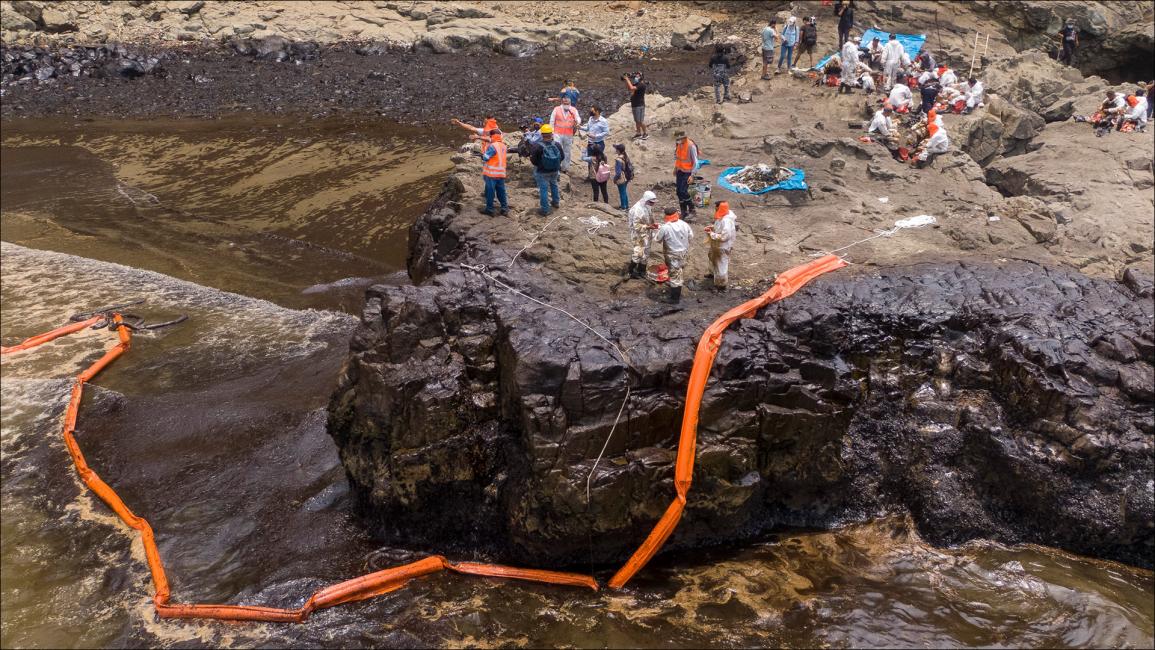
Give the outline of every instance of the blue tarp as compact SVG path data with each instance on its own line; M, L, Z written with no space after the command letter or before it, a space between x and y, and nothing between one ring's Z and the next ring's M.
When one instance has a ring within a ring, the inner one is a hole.
M903 46L905 51L912 60L919 54L926 40L926 35L896 34L896 38ZM874 29L868 29L863 34L860 41L860 49L865 50L876 36L884 46L889 39L890 33ZM824 58L812 69L821 70L834 54L834 52Z
M727 177L743 169L744 168L743 167L730 167L724 170L719 177L717 184L723 188L732 192L744 194L761 194L776 190L807 190L808 186L805 181L805 175L803 169L791 168L794 174L790 179L767 187L759 191L754 191L738 188L729 183Z

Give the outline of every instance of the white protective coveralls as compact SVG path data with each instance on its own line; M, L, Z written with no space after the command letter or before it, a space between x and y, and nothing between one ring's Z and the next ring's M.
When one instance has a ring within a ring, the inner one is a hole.
M652 191L646 190L640 200L631 207L628 213L628 225L633 245L631 258L631 262L635 263L646 264L648 259L650 247L654 232L650 225L655 223L652 212L652 202L656 202L656 194Z
M903 55L905 52L903 45L896 39L889 40L883 48L882 62L885 79L885 89L888 90L892 87L901 65Z
M721 204L719 212L725 208L725 213L720 218L716 218L708 235L710 241L709 256L714 286L723 289L727 287L730 256L734 244L736 233L736 216L727 204Z
M667 221L660 226L654 237L654 243L663 243L665 261L669 274L669 287L674 288L683 287L683 271L688 254L690 242L693 237L693 232L689 224L679 218L672 221Z
M1134 121L1138 127L1142 127L1146 126L1148 120L1147 111L1149 98L1145 96L1138 96L1136 105L1128 107L1127 111L1124 116L1127 120Z
M910 109L913 102L913 95L911 89L904 84L900 83L894 85L890 92L889 100L893 109L897 110L904 107Z
M844 70L854 70L859 60L859 43L855 40L848 40L844 45L841 51L840 59Z
M983 103L984 88L981 81L976 81L973 85L968 84L966 92L965 90L966 104L968 109L973 109Z
M934 132L927 140L925 146L919 155L918 160L924 162L928 160L930 156L945 153L949 150L950 142L946 129L936 127Z

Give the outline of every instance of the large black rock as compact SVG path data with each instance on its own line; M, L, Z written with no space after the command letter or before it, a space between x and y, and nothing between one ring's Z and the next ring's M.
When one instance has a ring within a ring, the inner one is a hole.
M1025 262L985 263L945 262L875 270L853 267L818 279L787 300L731 328L724 338L702 406L695 479L685 516L668 546L673 548L732 542L786 526L824 527L894 511L910 511L929 540L946 544L981 537L1011 542L1035 542L1150 567L1153 547L1153 310L1149 281L1131 274L1123 284ZM386 537L460 554L479 550L515 562L548 565L621 561L638 545L673 497L672 466L693 350L701 333L717 314L697 309L655 315L650 307L583 294L540 272L509 271L505 281L583 317L627 352L628 366L603 342L565 315L504 291L470 270L421 262L430 258L471 260L445 223L451 209L436 204L412 232L411 274L427 280L420 286L373 286L330 412L330 428L353 488L370 522ZM616 418L628 382L633 393L586 496L586 478Z

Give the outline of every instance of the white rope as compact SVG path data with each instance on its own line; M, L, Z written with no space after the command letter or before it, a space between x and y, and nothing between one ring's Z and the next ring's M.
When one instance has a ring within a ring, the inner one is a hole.
M512 293L520 296L540 305L560 312L581 325L607 344L615 351L622 362L629 366L630 362L628 356L615 344L587 323L568 311L540 300L522 292L503 282L489 273L483 265L472 265L461 263L461 267L478 273L492 281L497 285ZM587 476L586 483L587 507L590 502L590 489L592 478L598 466L619 423L631 393L627 368L626 381L626 392L614 422L607 436L591 470Z
M873 231L878 234L859 240L845 246L828 251L823 251L810 255L813 257L819 257L834 254L848 249L852 247L872 240L884 237L890 237L902 230L921 228L936 223L937 219L930 215L917 215L917 216L896 221L893 228Z
M130 195L125 189L130 189L137 193L141 194L145 198L153 205L160 205L159 199L154 195L134 187L125 185L117 184L117 191L128 200L135 205L139 205L139 202Z
M587 234L591 235L595 234L600 230L612 225L614 221L606 219L601 219L597 216L591 215L591 216L579 218L579 222L587 226Z
M526 250L534 244L549 227L561 217L560 213L547 223L531 240L531 241L524 246L512 257L507 269L512 268L518 257Z

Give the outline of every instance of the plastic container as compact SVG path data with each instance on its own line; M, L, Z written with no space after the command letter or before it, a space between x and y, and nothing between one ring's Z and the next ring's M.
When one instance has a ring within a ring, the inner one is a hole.
M702 177L696 177L695 182L690 188L691 201L695 207L708 207L710 203L710 199L712 190L711 183L706 180L697 180Z
M663 283L668 281L669 279L668 267L663 263L653 267L648 268L646 276L648 280L658 283Z

